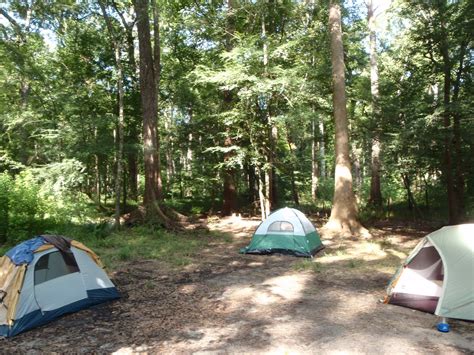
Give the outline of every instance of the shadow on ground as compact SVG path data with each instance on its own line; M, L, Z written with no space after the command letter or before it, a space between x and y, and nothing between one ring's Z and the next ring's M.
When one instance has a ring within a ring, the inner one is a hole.
M452 331L444 335L434 330L437 319L434 315L380 303L384 296L384 290L396 267L426 231L415 229L407 231L399 226L376 226L370 230L374 237L367 241L324 240L328 247L313 260L306 260L285 256L254 256L237 254L238 249L248 243L252 231L259 222L228 219L212 225L211 229L233 234L234 238L231 243L215 242L205 249L192 265L180 270L173 270L158 261L146 260L125 266L114 273L113 278L124 297L118 301L66 316L48 325L0 342L1 352L64 352L87 353L91 352L210 353L325 353L341 351L356 353L391 353L474 352L474 322L451 321Z

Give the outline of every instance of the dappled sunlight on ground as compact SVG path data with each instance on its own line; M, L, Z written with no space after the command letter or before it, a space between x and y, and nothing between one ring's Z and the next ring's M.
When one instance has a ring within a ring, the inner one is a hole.
M171 266L157 260L141 260L126 264L114 273L114 280L124 296L119 301L70 315L48 325L0 343L0 349L7 353L25 352L39 353L46 349L50 352L62 352L66 349L79 353L99 352L119 354L156 353L201 354L242 353L257 354L310 354L383 353L387 354L448 353L474 353L474 323L451 320L452 332L440 335L435 329L437 317L431 314L380 303L385 294L385 288L396 269L426 231L395 226L385 223L379 228L371 228L372 237L367 240L352 240L321 236L326 248L311 259L277 255L240 255L238 250L249 243L253 232L260 222L256 219L234 218L208 218L208 227L212 234L229 235L229 238L211 238L197 255L191 255L192 263L182 267ZM49 341L51 334L55 334L55 343Z

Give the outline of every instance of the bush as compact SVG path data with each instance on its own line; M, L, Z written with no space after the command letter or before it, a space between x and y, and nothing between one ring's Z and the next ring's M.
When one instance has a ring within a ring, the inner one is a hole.
M3 173L0 178L0 197L1 201L0 214L0 222L2 225L2 242L7 242L15 243L31 236L31 234L38 233L41 228L41 223L43 219L43 212L44 208L39 193L39 186L35 183L31 173L26 171L13 178Z
M12 188L13 182L12 178L8 174L2 173L4 174L0 174L0 245L6 242L8 237L9 219L9 200L10 192Z
M14 177L4 173L0 175L0 244L7 244L12 245L38 234L53 233L61 226L79 224L86 224L96 222L97 213L94 209L88 197L78 192L72 193L81 181L81 166L75 161L65 161L65 162L39 168L27 169Z

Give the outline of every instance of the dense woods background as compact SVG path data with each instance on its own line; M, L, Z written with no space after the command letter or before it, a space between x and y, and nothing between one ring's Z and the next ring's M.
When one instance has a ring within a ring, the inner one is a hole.
M265 216L277 207L289 205L327 217L333 205L336 137L331 56L330 7L339 7L338 1L295 1L259 0L255 1L145 0L55 1L25 0L3 2L0 12L0 243L17 241L38 232L61 232L61 226L82 225L100 233L99 218L115 214L117 223L123 215L145 205L145 220L170 226L176 211L188 215L244 213ZM342 2L342 32L346 104L349 138L349 165L357 207L353 219L390 218L436 219L441 223L457 223L474 218L474 94L473 73L474 3L470 1L393 1L389 7L356 0Z

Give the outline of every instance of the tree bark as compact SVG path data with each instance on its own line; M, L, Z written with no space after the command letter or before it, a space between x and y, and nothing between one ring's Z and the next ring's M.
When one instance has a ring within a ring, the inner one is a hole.
M140 73L139 77L142 109L143 127L144 160L145 180L144 203L146 213L148 218L155 219L158 215L158 202L160 198L159 181L159 160L158 156L159 148L157 136L157 99L155 70L151 43L148 10L148 0L134 0L134 6L137 16L137 27L138 33L140 58L139 63Z
M278 130L272 119L270 108L270 98L265 95L265 101L266 107L264 108L268 131L268 148L266 152L268 164L265 169L265 203L266 215L268 216L273 209L276 208L277 200L277 194L275 163L275 158L276 142L278 134ZM261 34L263 41L263 55L264 77L268 77L268 72L269 58L268 51L267 34L265 20L265 16L262 16L261 29Z
M465 215L465 209L464 190L465 186L463 163L463 157L461 147L461 142L462 138L461 133L461 116L459 107L455 106L453 114L453 140L455 165L456 179L456 195L458 206L458 222L463 222ZM466 53L467 41L464 41L461 45L459 57L459 66L456 75L456 79L454 83L452 103L456 106L458 104L459 90L460 90L461 80L464 69L464 60Z
M368 21L370 44L370 77L371 85L372 107L372 116L374 129L372 133L371 158L371 182L369 204L375 207L380 207L382 204L382 198L380 180L381 161L380 160L381 151L380 128L379 129L381 112L379 102L379 84L376 45L375 18L372 0L368 0Z
M311 149L312 153L311 186L311 191L312 201L315 203L317 200L317 192L319 180L319 176L320 172L319 173L318 154L318 137L316 133L316 129L317 121L316 117L313 117L312 124L312 145ZM314 115L314 109L313 112Z
M235 181L235 169L232 167L230 162L235 153L234 151L226 151L224 154L224 166L225 166L223 174L224 181L223 182L223 203L221 213L224 216L229 216L236 210L237 204L237 195ZM233 0L226 0L227 9L226 18L226 32L225 43L226 51L229 52L233 50L233 38L235 30L235 20L233 12L234 8ZM224 102L223 107L225 111L229 111L232 109L233 101L233 96L231 90L225 90L223 97ZM226 136L224 140L224 147L229 149L233 144L232 138L229 125L226 129Z
M118 111L117 132L118 148L116 152L116 168L115 191L115 214L114 218L115 222L115 228L120 229L121 200L123 165L122 161L123 157L124 137L124 103L123 72L123 68L121 60L121 47L119 39L115 34L109 16L107 15L106 8L103 1L99 0L99 4L110 36L112 40L114 51L117 78L118 98Z
M338 0L331 0L329 7L329 25L331 41L331 55L333 87L333 100L335 127L335 151L336 155L335 170L335 184L333 205L328 223L324 227L326 231L343 236L358 236L362 233L366 234L367 232L361 225L358 220L358 214L356 202L352 187L352 182L351 165L349 155L349 140L346 103L344 61L341 22L341 12L340 5Z
M290 178L292 191L292 195L293 201L296 206L299 206L299 196L297 187L296 182L295 171L297 162L297 158L293 148L293 144L290 136L288 127L286 127L286 132L288 148L290 153L291 162L290 171Z
M159 16L159 11L158 7L157 0L152 0L153 16L153 61L155 78L156 94L156 104L157 108L156 115L156 122L158 122L159 106L160 89L161 73L161 41L160 37ZM162 200L162 190L163 190L161 174L161 157L159 153L160 151L160 137L158 133L156 133L156 145L158 153L156 157L157 161L156 177L157 189L157 200L160 201Z
M447 189L448 204L449 224L457 224L459 215L458 210L458 203L456 196L452 168L451 146L452 142L451 111L450 109L451 97L451 71L452 67L448 47L447 38L443 36L440 45L440 50L443 61L443 114L444 136L444 172ZM444 21L440 23L442 34L446 34Z

